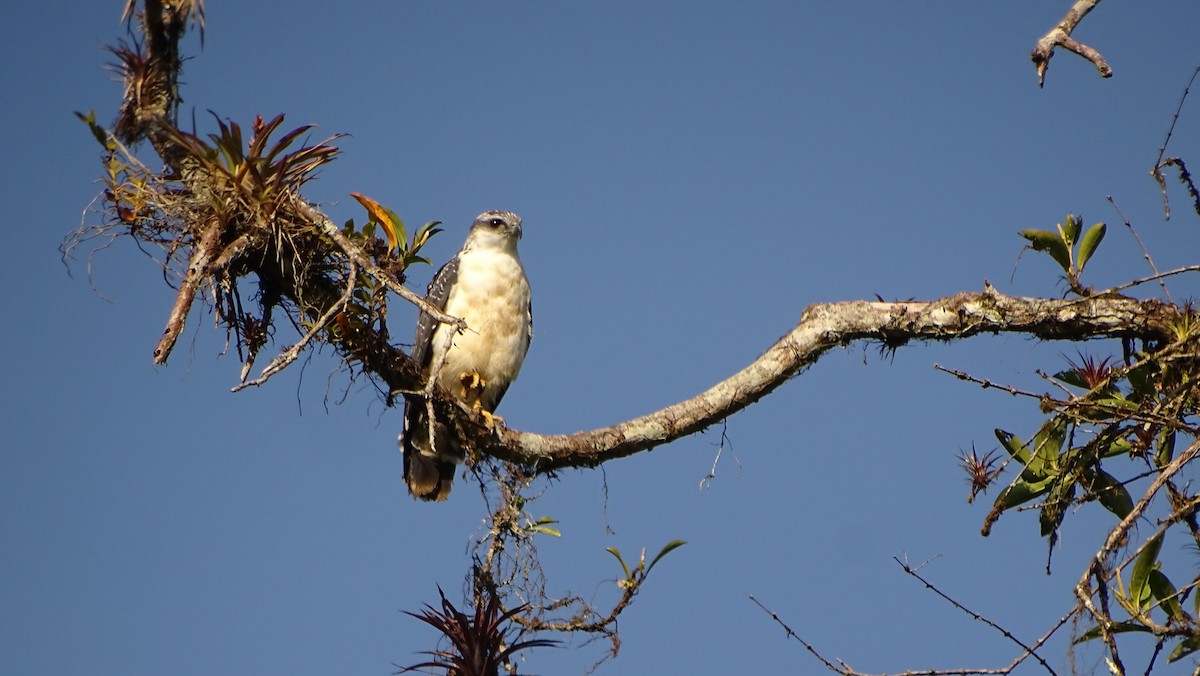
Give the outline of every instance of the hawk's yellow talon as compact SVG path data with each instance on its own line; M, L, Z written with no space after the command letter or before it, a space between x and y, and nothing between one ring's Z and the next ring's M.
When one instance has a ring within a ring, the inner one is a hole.
M479 408L477 411L484 417L487 424L496 434L499 434L501 426L506 426L506 423L503 417Z
M504 419L483 408L481 399L486 386L486 382L478 371L464 371L459 374L459 381L462 387L460 399L471 407L472 412L483 417L487 426L495 433L499 433L500 426L505 424Z
M459 374L459 380L462 386L461 395L461 399L467 402L478 402L486 386L487 385L478 371L465 371Z

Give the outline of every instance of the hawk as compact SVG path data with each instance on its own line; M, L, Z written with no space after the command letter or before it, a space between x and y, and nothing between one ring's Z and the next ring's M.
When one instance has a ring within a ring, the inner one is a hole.
M438 271L429 286L425 300L446 314L464 319L467 327L461 334L454 325L441 323L427 313L420 313L411 356L425 370L428 379L445 349L445 358L437 374L437 384L493 422L492 414L520 370L532 338L531 290L516 248L522 233L521 220L514 212L488 211L475 218L462 249ZM431 428L425 400L414 397L406 402L402 441L404 479L412 496L425 500L445 500L450 492L456 467L465 455L460 443L445 425L435 420Z

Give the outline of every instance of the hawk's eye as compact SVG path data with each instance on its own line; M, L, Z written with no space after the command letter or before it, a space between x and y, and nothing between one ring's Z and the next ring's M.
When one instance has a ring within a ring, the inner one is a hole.
M499 227L504 225L504 219L498 218L493 218L489 220L489 225L495 227Z

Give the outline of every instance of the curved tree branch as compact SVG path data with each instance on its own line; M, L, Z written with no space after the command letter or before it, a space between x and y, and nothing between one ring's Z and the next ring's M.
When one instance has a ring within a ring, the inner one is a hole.
M797 326L741 371L694 397L641 417L604 428L567 435L545 435L507 430L501 441L489 436L486 427L473 421L464 427L470 441L483 452L494 457L531 466L542 473L565 467L589 467L647 450L702 430L759 400L832 349L861 340L875 340L894 348L912 340L956 340L984 333L1021 333L1047 340L1081 340L1104 337L1135 337L1147 340L1169 340L1172 323L1181 316L1178 308L1153 300L1139 300L1113 294L1062 300L1011 297L986 284L983 292L959 294L928 302L847 302L811 305L803 314Z
M1060 46L1081 56L1094 64L1101 76L1107 78L1112 76L1113 72L1104 57L1096 50L1071 38L1071 34L1080 22L1102 0L1075 0L1072 6L1056 26L1039 39L1031 55L1038 75L1039 87L1043 86L1047 69L1056 47Z

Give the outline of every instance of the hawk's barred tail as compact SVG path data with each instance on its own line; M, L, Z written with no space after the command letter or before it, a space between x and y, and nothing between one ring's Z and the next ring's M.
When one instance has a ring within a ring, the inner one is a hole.
M451 442L443 425L434 425L437 440L435 448L445 449L444 453L435 456L429 437L430 429L424 405L410 401L406 403L404 430L399 440L403 456L403 477L411 495L421 500L434 501L443 501L447 499L451 490L459 456L453 452Z
M404 454L404 479L411 495L419 499L431 501L443 501L447 499L452 488L456 467L455 463L422 454L414 448L406 447Z

